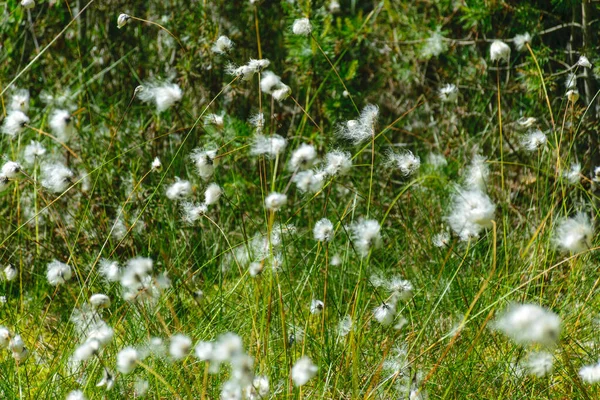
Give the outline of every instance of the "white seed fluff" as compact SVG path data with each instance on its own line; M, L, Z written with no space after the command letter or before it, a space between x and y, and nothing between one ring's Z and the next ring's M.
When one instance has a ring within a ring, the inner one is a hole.
M50 118L49 125L54 136L61 142L65 143L69 141L72 136L73 132L73 127L71 115L69 111L60 109L53 112Z
M381 244L381 234L380 232L381 228L378 221L371 219L369 220L361 219L351 225L352 237L354 245L361 256L366 257L372 248L378 248Z
M537 344L545 346L552 346L557 342L560 336L561 326L560 318L553 312L536 304L513 304L498 318L494 325L494 328L502 332L518 344Z
M600 382L600 362L592 365L583 366L580 370L578 374L583 381L589 384L593 384L599 382Z
M141 101L154 103L158 112L162 112L173 106L174 104L182 99L183 93L182 89L177 84L171 83L160 83L152 82L143 85L143 89L137 93Z
M309 357L304 356L298 359L292 368L291 373L292 381L296 387L302 386L308 382L312 378L317 374L318 368L312 361Z
M25 125L29 123L30 119L23 112L19 110L11 110L7 115L4 120L1 128L1 132L9 137L13 138L22 132L25 127Z
M334 231L334 227L332 222L328 218L324 218L316 222L313 231L313 233L315 240L323 242L328 242L333 239Z
M495 40L490 47L490 57L492 61L504 61L508 63L510 59L511 50L509 46L505 43L499 40Z
M140 358L138 351L132 347L126 347L120 351L117 355L117 369L124 374L128 374L132 372L135 368Z
M223 35L221 35L215 42L212 47L211 51L217 54L224 54L230 51L232 48L234 44L227 36Z
M402 175L407 176L411 175L419 169L421 162L419 157L415 155L410 151L406 150L400 153L396 153L390 150L387 156L388 158L387 163L393 167L398 168Z
M488 195L479 190L468 190L460 189L452 198L451 214L446 217L447 222L455 234L459 236L461 240L466 241L472 238L478 238L481 231L491 227L495 212L495 207Z
M190 182L186 180L182 180L176 176L176 181L171 185L167 188L166 193L167 198L174 200L180 200L185 198L191 195L192 191L192 187Z
M304 169L309 168L313 164L317 157L317 153L315 147L311 145L307 144L301 144L297 149L293 151L290 160L290 168L292 171L300 169Z
M562 251L574 253L579 253L587 250L592 247L593 227L589 217L586 213L580 212L575 217L563 219L559 221L554 233L554 244Z
M265 206L267 210L274 211L279 211L282 207L286 205L287 201L287 196L284 194L273 192L268 195L265 199Z
M312 29L310 22L308 18L302 18L300 19L296 19L293 24L292 28L292 32L296 35L307 36L311 33Z
M47 265L47 279L50 285L55 286L66 283L72 276L72 271L70 266L57 260L54 260Z
M215 183L211 183L207 188L205 191L205 202L203 202L207 205L212 205L217 203L220 198L222 194L222 190L220 186Z
M72 184L73 172L68 168L62 164L58 163L44 163L41 167L41 172L42 178L41 185L45 188L54 193L62 193Z

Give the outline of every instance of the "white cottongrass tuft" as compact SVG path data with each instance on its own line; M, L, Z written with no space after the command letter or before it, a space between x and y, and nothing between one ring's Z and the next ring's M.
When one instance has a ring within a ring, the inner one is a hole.
M261 76L260 85L261 91L267 94L271 94L281 83L281 78L271 71L265 71Z
M143 89L137 93L139 99L144 102L154 103L158 112L162 112L168 109L181 100L183 95L183 91L177 84L171 83L165 83L151 82L143 85Z
M32 165L38 160L46 154L46 149L40 142L32 140L29 145L26 146L24 152L24 160L28 165Z
M9 105L9 110L15 110L20 111L24 113L27 113L29 109L29 105L30 95L28 90L24 89L18 89L14 91L11 97Z
M313 230L313 234L316 241L327 242L332 241L334 233L334 227L331 221L327 218L323 218L316 223Z
M159 157L155 157L151 164L151 170L153 171L157 171L161 169L162 167L162 163Z
M293 24L292 29L292 31L295 35L306 36L310 35L312 28L310 22L308 18L302 18L300 19L296 19Z
M0 349L3 349L8 347L10 342L11 334L9 330L5 327L4 326L0 326Z
M117 368L120 372L124 374L128 374L132 372L135 368L137 366L137 362L140 361L140 356L138 352L135 348L131 347L126 347L120 351L117 355Z
M191 195L192 191L192 187L190 182L186 180L182 180L178 177L175 177L176 181L171 185L167 188L166 193L167 198L174 200L180 200L185 198Z
M467 170L465 177L465 186L483 191L486 189L489 176L490 173L489 168L486 162L486 158L478 154L476 154L473 159Z
M318 368L312 361L309 357L304 356L298 359L292 368L291 373L292 380L295 386L299 387L305 384L317 374Z
M405 177L413 174L419 169L421 162L419 157L415 155L409 150L405 150L399 153L396 153L390 150L387 155L387 164L393 167L398 169Z
M537 121L538 120L534 117L521 117L516 122L518 126L519 127L525 129L531 128Z
M99 294L94 294L90 297L89 301L93 308L98 309L108 308L110 306L111 302L111 301L108 295L97 293Z
M585 382L589 384L592 384L600 382L600 362L592 365L583 366L578 373L580 378Z
M54 136L61 142L65 143L69 141L72 136L73 130L72 118L70 112L66 110L54 110L50 118L49 125Z
M580 182L582 168L581 164L577 163L573 163L568 170L563 172L563 176L569 184L574 185Z
M244 80L251 80L255 73L259 73L266 69L270 65L270 61L267 59L250 59L248 64L238 67L234 65L227 66L226 70L229 74L240 78Z
M492 61L499 61L497 62L503 61L508 63L510 59L511 50L509 46L505 43L499 40L495 40L490 47L490 57Z
M523 34L519 34L515 36L513 40L517 51L522 51L527 50L526 45L531 42L532 37L529 33L525 33Z
M225 119L223 114L218 115L220 114L210 113L212 114L207 114L204 118L204 125L212 125L220 129L224 127Z
M192 151L190 158L193 162L195 166L198 173L203 180L207 180L213 175L215 166L215 159L217 154L217 150L206 150L197 148Z
M244 391L245 397L249 400L259 400L268 398L269 390L270 390L268 378L264 376L258 376L253 379L252 384L247 386Z
M188 356L192 349L192 340L188 337L184 335L180 334L176 334L171 337L170 342L169 349L169 353L173 359L178 360L182 360Z
M204 204L209 205L213 205L217 203L220 198L222 194L222 190L220 186L215 183L211 183L206 189L204 194L205 198Z
M276 134L275 134L270 137L268 137L261 135L255 135L252 145L251 152L252 155L264 155L268 157L275 157L281 154L285 150L287 143L286 139Z
M50 285L55 286L66 283L72 276L72 271L70 266L57 260L54 260L47 265L47 274L46 272L47 279Z
M295 150L292 153L289 164L290 168L292 171L309 168L313 164L317 157L317 153L315 147L311 145L303 143Z
M305 171L302 171L295 174L292 179L299 191L303 193L306 192L313 193L317 193L323 186L326 175L324 171L315 172L314 170L309 170Z
M29 117L19 110L10 110L4 120L1 128L1 132L9 137L13 138L22 132L25 127L30 121Z
M223 35L221 35L215 42L212 47L211 51L217 54L224 54L230 51L232 48L234 44L227 36Z
M592 68L592 64L591 63L587 57L582 55L578 60L576 64L576 66L586 68Z
M457 101L459 92L458 87L454 84L446 84L446 85L439 89L439 97L442 102L453 102Z
M433 243L435 247L439 247L439 248L448 246L450 242L451 238L449 233L445 231L433 235L432 242Z
M131 17L128 14L122 13L118 15L117 21L117 25L118 29L119 29L126 25L128 21L129 21Z
M478 238L482 230L492 227L496 206L492 202L488 195L477 189L470 190L466 189L459 189L457 193L453 195L450 214L446 218L448 224L454 232L461 240L466 241L472 238Z
M537 344L548 347L556 344L560 337L561 323L559 316L547 309L535 304L513 304L498 318L494 324L494 328L500 331L519 344Z
M290 87L282 83L281 82L277 89L272 92L272 97L279 102L280 102L286 99L291 95L292 91Z
M320 314L323 310L324 309L324 305L323 301L317 299L313 299L311 302L310 309L310 313L313 314Z
M381 234L380 232L381 228L378 221L372 219L366 220L361 218L350 226L352 233L352 237L354 245L361 256L366 257L372 248L378 248L381 244Z
M121 275L121 271L119 265L116 261L111 261L106 259L102 259L99 263L99 274L108 282L115 282L120 280Z
M66 400L86 400L86 396L84 394L81 390L74 390L70 392L69 392L66 397Z
M379 113L379 108L375 105L369 104L362 109L359 120L350 120L341 125L335 133L342 138L350 141L354 144L357 145L373 137L375 133L374 131Z
M326 154L325 158L326 164L324 171L330 176L341 175L345 175L350 170L352 166L352 162L351 158L350 153L338 150L334 150Z
M41 185L45 188L54 193L63 193L72 183L72 179L74 175L72 171L64 165L60 163L44 163L41 167L41 177L42 175Z
M554 357L549 353L544 351L540 351L529 354L524 364L525 367L529 374L535 376L539 378L546 376L552 372L553 368Z
M10 179L13 179L18 177L20 172L22 171L22 167L19 163L12 161L7 161L7 162L3 164L0 174Z
M182 208L182 217L183 221L189 224L192 224L198 220L209 210L205 203L201 204L190 202L183 202L181 206Z
M536 151L542 148L546 145L547 141L547 137L540 129L536 129L523 136L521 140L521 143L524 148L529 151Z
M18 274L18 270L13 266L9 264L5 267L3 271L4 279L9 282L14 280L17 278Z
M23 8L27 9L31 9L35 7L35 1L33 0L21 0L21 2L20 3Z
M267 210L274 211L279 211L282 207L286 205L287 201L287 196L284 194L273 192L268 195L265 199L265 206Z
M592 239L594 234L593 227L588 214L581 212L574 217L570 218L565 218L559 221L555 230L553 240L555 245L562 251L574 253L579 253L587 250L592 247Z
M5 176L0 174L0 192L4 191L8 186L10 181L9 178Z
M390 302L388 303L384 302L373 310L373 316L377 322L384 326L388 326L392 324L395 318L396 314L396 306L395 302Z

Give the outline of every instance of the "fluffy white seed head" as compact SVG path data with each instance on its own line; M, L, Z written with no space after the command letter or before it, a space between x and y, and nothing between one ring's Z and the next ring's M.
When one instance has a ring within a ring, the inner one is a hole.
M41 174L42 178L41 185L52 193L63 193L72 183L72 179L74 175L72 171L64 165L60 163L44 163L41 167Z
M543 351L535 352L529 354L525 362L525 367L529 374L535 376L539 378L543 377L551 373L553 369L554 356L550 353Z
M510 59L511 50L509 46L505 43L499 40L495 40L490 47L490 57L492 61L499 61L497 62L503 61L508 63Z
M287 196L284 194L273 192L268 195L265 199L265 206L267 210L274 211L279 211L282 207L286 205L287 201Z
M13 161L7 161L7 162L3 164L0 174L10 179L12 179L17 178L22 170L22 166L18 163Z
M47 279L50 285L55 286L59 285L64 284L71 279L72 275L72 271L70 266L57 260L54 260L47 265Z
M323 310L324 309L324 305L323 301L317 299L313 299L311 302L310 309L310 313L313 314L320 314Z
M533 117L521 117L516 121L519 128L526 129L531 128L537 121L537 119Z
M270 61L266 59L250 59L248 64L238 67L234 65L229 65L226 69L227 73L240 78L244 80L251 80L255 73L260 73L270 65Z
M338 150L334 150L334 151L327 153L325 157L326 162L325 171L328 175L333 176L338 175L345 175L350 169L352 167L352 163L350 153Z
M251 152L252 155L264 155L268 157L275 157L280 154L285 150L287 143L286 139L276 134L268 137L261 135L255 135L252 145Z
M258 376L253 379L252 384L246 387L244 393L248 400L259 400L268 398L270 388L269 387L269 382L267 377L263 376Z
M64 143L68 142L72 136L73 132L73 126L71 114L69 111L60 109L58 110L54 110L51 115L49 123L51 130L55 137L60 141Z
M193 224L203 216L208 210L207 204L201 204L190 202L184 202L181 204L182 216L182 220L188 224Z
M183 95L183 91L177 84L171 83L163 83L151 82L143 85L143 89L137 93L139 99L144 102L154 103L158 112L162 112L168 109L181 100Z
M292 91L290 87L282 83L281 82L278 89L274 90L272 93L272 97L279 102L281 102L286 99L291 95Z
M21 6L26 9L31 9L35 7L35 1L33 0L21 0Z
M303 143L297 149L293 151L290 161L289 165L291 170L296 170L310 168L308 167L312 166L317 157L317 153L315 147L311 145Z
M515 36L513 40L517 51L522 51L527 50L526 45L531 42L531 36L528 32L523 34L519 34Z
M486 158L478 154L476 154L473 159L467 170L465 177L465 186L473 189L477 189L483 191L487 188L487 183L490 173L488 165L486 162Z
M439 89L439 97L442 102L453 102L457 101L459 92L458 87L454 84L446 84L446 85Z
M126 347L120 351L117 355L117 368L121 373L128 374L132 372L136 368L137 363L140 359L140 355L136 349L132 347Z
M336 133L339 137L350 141L354 144L357 145L373 137L376 123L379 112L379 108L377 106L369 104L362 109L359 120L350 120L341 125L338 129Z
M318 368L312 361L309 357L304 356L298 359L292 368L291 373L292 380L295 386L299 387L305 384L317 374Z
M119 280L121 275L120 267L116 261L112 261L104 259L102 259L99 264L99 274L108 282L115 282Z
M17 89L12 95L10 100L9 109L14 110L20 111L24 113L27 113L29 109L29 105L30 95L28 90L24 89Z
M573 163L568 170L564 171L563 172L563 176L569 184L574 185L579 183L581 178L581 174L582 168L581 164L577 163Z
M592 64L591 63L587 57L582 55L578 60L576 64L576 66L582 67L585 68L592 68Z
M169 348L169 353L173 359L177 360L181 360L188 356L192 349L192 340L188 337L184 335L180 334L176 334L171 337Z
M11 337L11 333L10 332L6 327L2 326L0 326L0 349L3 349L8 347L10 342Z
M126 25L128 21L129 21L131 17L128 14L122 13L118 15L117 22L117 26L119 29Z
M281 84L281 80L279 76L270 71L265 71L261 76L260 84L262 92L269 94L271 94L274 89Z
M482 230L486 229L491 227L495 212L495 207L488 195L481 191L476 189L469 190L467 189L460 189L451 199L452 204L450 213L446 218L448 224L454 232L461 240L466 241L472 238L478 238Z
M494 325L495 329L502 332L518 344L538 344L544 346L552 346L559 340L561 328L560 318L553 312L536 304L513 304L497 319Z
M217 154L217 150L206 150L198 148L191 153L190 158L193 162L200 177L204 180L208 180L213 175L215 166L215 159Z
M378 248L381 244L381 234L380 232L381 228L377 220L370 219L370 220L361 219L351 225L352 237L354 245L361 256L366 257L372 248Z
M384 302L373 310L373 316L377 322L384 326L388 326L392 324L395 318L396 314L396 305L392 303L386 303Z
M521 142L522 146L528 151L536 151L542 149L546 145L547 141L547 137L541 130L537 129L530 132L521 138Z
M211 49L213 53L220 54L224 54L230 51L232 48L234 44L227 36L223 35L221 35L215 42L212 47Z
M323 218L316 223L313 230L313 233L315 240L325 242L331 241L333 239L334 231L334 227L332 222L328 218Z
M302 18L300 19L296 19L293 24L292 28L292 32L296 35L307 36L311 34L312 28L310 22L308 18Z
M80 390L74 390L70 392L69 392L66 397L66 400L85 400L87 399L83 392Z
M23 112L19 110L10 110L4 120L1 128L1 132L9 137L13 138L22 132L25 127L25 125L29 123L30 119Z
M4 277L5 280L10 282L11 281L15 280L18 276L18 271L15 267L11 265L7 265L4 269L3 271Z
M594 384L600 382L600 362L592 365L584 366L580 369L578 374L583 381L589 384Z
M176 181L171 185L167 188L166 193L167 198L174 200L181 200L191 195L192 191L192 187L190 182L186 180L182 180L176 176Z
M94 294L90 297L89 301L93 308L98 309L108 308L110 306L111 302L109 296L108 296L104 294Z
M445 231L443 231L433 236L432 241L435 247L445 247L449 245L451 238L449 233Z
M592 224L589 217L586 213L580 212L575 217L562 219L558 223L554 235L554 244L561 250L566 252L577 253L585 251L592 247L592 241L594 233Z
M152 172L153 171L157 171L161 169L162 165L162 164L161 160L157 157L155 157L151 165Z
M390 150L387 155L387 161L388 165L398 169L404 177L411 175L416 172L419 168L421 163L420 158L412 153L411 151L407 150L397 153Z
M222 190L220 186L215 183L211 183L207 188L205 191L205 204L208 205L212 205L217 203L220 198L222 194Z
M1 174L0 175L0 192L4 191L8 186L10 181L9 178Z
M40 142L32 140L29 145L26 146L24 152L24 159L26 164L32 165L46 154L46 149Z
M86 361L99 352L100 348L100 343L96 340L88 340L81 345L76 348L73 355L73 359L80 361Z

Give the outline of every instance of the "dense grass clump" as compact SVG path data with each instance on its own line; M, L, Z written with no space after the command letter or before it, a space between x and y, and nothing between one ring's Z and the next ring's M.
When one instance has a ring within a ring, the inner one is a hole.
M593 399L600 396L598 262L595 229L600 178L593 9L589 3L556 1L549 5L442 1L335 1L146 2L134 5L115 0L80 2L10 0L1 18L0 89L0 398L118 399L142 397L188 399L349 398L386 399Z

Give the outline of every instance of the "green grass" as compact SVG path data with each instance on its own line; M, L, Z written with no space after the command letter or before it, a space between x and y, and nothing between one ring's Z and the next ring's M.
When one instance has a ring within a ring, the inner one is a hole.
M13 2L1 32L5 40L1 80L3 118L7 116L13 88L30 89L29 125L14 138L0 136L0 154L22 163L25 148L33 139L41 142L48 152L0 191L0 266L13 265L19 271L16 280L0 282L0 325L23 337L31 356L18 363L7 349L0 349L0 398L65 398L72 390L82 390L88 399L134 399L138 380L148 381L148 398L217 399L231 374L228 366L209 374L209 364L191 355L180 361L149 355L130 374L116 372L117 353L127 346L146 349L151 338L185 334L196 342L213 340L230 331L242 337L245 352L254 359L253 374L268 377L271 398L409 398L411 392L432 399L594 399L600 395L599 387L581 381L579 368L598 362L598 261L596 244L579 254L560 252L554 244L555 229L560 220L581 211L596 216L595 185L583 171L577 184L569 184L563 175L574 161L593 167L586 137L595 132L583 99L573 105L565 100L561 83L548 66L547 47L513 55L510 79L492 69L486 47L451 48L437 59L412 61L430 32L411 31L408 17L437 19L448 11L441 5L426 18L418 7L386 1L372 8L355 4L334 15L307 2L242 7L243 16L231 4L193 6L180 13L155 3L155 11L112 9L96 2L89 5L87 20L59 34L72 18L65 3L37 5L32 11L37 41L45 52L35 52L26 12ZM558 314L563 324L559 342L551 351L555 362L551 373L541 378L516 372L515 366L541 347L518 345L492 327L497 316L513 302L539 304ZM435 247L433 237L446 229L452 198L475 154L486 156L490 174L485 190L496 205L493 225L478 237L463 242L454 234L446 247ZM293 150L303 143L315 145L320 158L335 148L350 152L354 166L346 176L327 177L317 193L300 193L288 165ZM107 282L98 274L102 258L124 265L135 256L153 259L155 276L165 271L171 282L154 301L126 301L120 282ZM72 362L73 352L85 339L71 320L96 292L109 295L112 304L98 314L114 331L114 339L88 362ZM291 97L280 103L259 90L259 73L248 82L224 74L228 60L242 66L260 50L292 91ZM183 222L181 203L167 198L164 192L177 176L192 183L191 201L202 202L207 184L216 182L224 192L218 203L192 225ZM154 77L170 77L185 91L182 100L163 113L133 97L135 87ZM377 323L372 312L392 295L377 284L378 277L407 279L413 284L413 297L400 303L392 326ZM338 124L358 118L361 108L370 103L382 106L371 138L356 147L334 135ZM277 158L251 155L254 127L247 121L261 110L265 116L264 135L280 134L288 139L286 150ZM58 160L76 174L66 192L52 193L41 185L42 160ZM352 236L352 226L365 217L381 223L382 244L363 257ZM517 119L534 115L549 144L535 153L521 149ZM65 147L49 136L52 110L65 107L71 111L75 133ZM386 164L386 151L406 147L422 158L419 171L407 177ZM213 178L201 180L189 156L195 148L218 149ZM290 370L301 356L309 356L319 372L301 388L293 384ZM75 273L66 284L53 287L46 280L46 265L54 259L69 264ZM242 256L259 240L267 240L262 273L254 278ZM331 219L336 233L331 243L315 242L312 229L321 218ZM209 50L216 37L229 32L236 45L228 56L216 56ZM439 86L459 81L460 93L458 103L441 103L436 94ZM312 37L294 37L290 28L293 19L308 15L312 19ZM264 200L270 192L286 192L287 204L276 213L265 209ZM132 19L119 31L115 22L119 11L165 26L177 40L155 25ZM106 368L116 374L114 388L95 387ZM223 128L203 124L208 113L225 114ZM429 152L444 155L448 165L436 166L427 162ZM325 301L322 314L310 314L312 299ZM337 327L349 315L353 325L343 337ZM126 233L120 237L111 234L121 218ZM416 40L415 49L406 50L399 40ZM42 102L43 91L57 97L49 103ZM152 171L153 158L162 160L162 169ZM391 45L387 54L370 43ZM557 128L552 130L549 106ZM56 98L69 94L66 104Z

